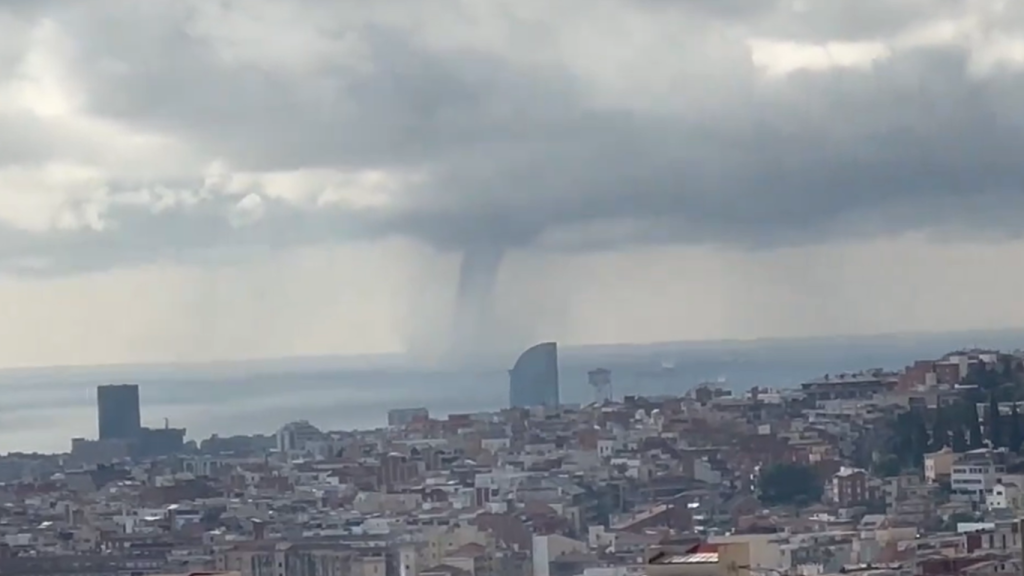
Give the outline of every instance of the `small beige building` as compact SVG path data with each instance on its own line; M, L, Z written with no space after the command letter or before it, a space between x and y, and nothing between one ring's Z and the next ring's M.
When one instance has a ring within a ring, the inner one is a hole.
M952 468L959 455L948 447L945 447L935 453L924 454L924 475L927 483L932 484L944 481L949 481L952 473Z

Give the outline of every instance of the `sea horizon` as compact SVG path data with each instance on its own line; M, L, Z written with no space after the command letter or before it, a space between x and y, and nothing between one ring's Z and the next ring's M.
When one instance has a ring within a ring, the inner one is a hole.
M0 452L67 452L73 437L96 437L95 386L112 383L139 383L144 425L186 427L188 438L200 440L213 435L272 433L287 422L304 419L325 430L378 428L385 425L388 409L424 406L436 415L497 410L508 405L507 365L435 368L415 365L407 361L381 361L381 357L315 356L173 364L131 364L0 369ZM718 381L738 392L756 385L775 388L791 387L822 374L874 368L899 369L917 359L932 358L953 350L977 347L1011 350L1024 343L1024 329L943 332L616 345L560 346L561 397L568 405L592 400L585 373L598 366L611 369L615 396L681 394L703 382Z

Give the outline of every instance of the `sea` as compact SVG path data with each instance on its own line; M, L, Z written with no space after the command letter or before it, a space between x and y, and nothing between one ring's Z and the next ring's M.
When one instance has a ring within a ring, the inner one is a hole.
M0 371L0 452L67 452L73 437L96 437L96 385L131 382L140 386L143 424L150 427L185 427L189 439L272 432L288 422L305 419L324 430L367 429L385 426L388 409L426 406L432 415L499 410L508 404L507 366L482 366L440 369L416 366L398 357L367 359L316 357L202 364L35 368ZM899 369L918 359L935 358L950 351L973 348L1013 350L1023 347L1024 329L946 333L652 344L560 348L560 380L563 403L588 403L594 395L587 383L587 372L599 366L611 370L614 396L681 394L707 381L741 392L755 386L786 389L814 377L873 368Z

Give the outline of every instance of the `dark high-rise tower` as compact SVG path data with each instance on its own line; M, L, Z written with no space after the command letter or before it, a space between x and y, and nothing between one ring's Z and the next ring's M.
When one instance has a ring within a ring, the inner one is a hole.
M510 407L530 407L534 406L557 407L559 403L559 382L557 352L557 345L553 341L533 346L523 353L509 372L510 378Z
M125 384L121 385L106 385L98 386L97 393L99 440L119 439L126 440L138 439L141 434L141 422L139 392L139 386Z

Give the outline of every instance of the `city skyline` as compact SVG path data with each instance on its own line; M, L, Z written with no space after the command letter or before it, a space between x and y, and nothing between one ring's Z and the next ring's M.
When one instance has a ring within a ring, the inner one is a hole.
M1024 0L0 0L0 576L1024 576L1024 258Z
M6 534L0 543L0 573L24 576L115 574L253 576L507 576L575 574L729 575L756 576L744 557L780 576L862 574L939 574L953 566L977 574L1012 574L1019 571L1024 487L1024 419L1019 411L1024 383L1024 352L973 349L915 357L907 347L893 346L903 368L842 368L828 359L829 373L780 389L756 385L741 391L709 382L683 392L614 395L580 405L543 401L543 406L453 412L451 403L439 413L405 399L372 429L326 427L305 418L285 419L268 434L215 435L183 445L184 430L121 430L104 440L72 439L70 452L0 454L0 498L7 500ZM555 344L548 341L525 351L513 372L540 377L557 363ZM138 410L138 387L100 387L97 395L125 408L132 429ZM607 369L589 371L595 390L607 385Z
M97 423L95 386L117 381L141 385L146 407L142 424L155 430L170 426L187 429L191 438L271 431L285 421L306 419L328 428L374 428L384 423L391 408L418 405L437 415L493 409L509 405L509 367L514 364L515 355L494 366L454 370L412 365L385 359L368 361L324 357L204 364L89 366L0 371L4 400L0 405L0 448L60 452L68 449L68 438L95 436ZM688 390L703 381L718 382L740 391L755 385L785 387L822 374L861 369L867 366L897 369L914 357L931 357L956 349L982 348L1014 350L1024 341L1024 330L926 335L877 335L868 337L678 344L589 348L559 347L560 402L586 405L596 398L587 373L598 366L612 370L616 398L633 393L658 395Z

